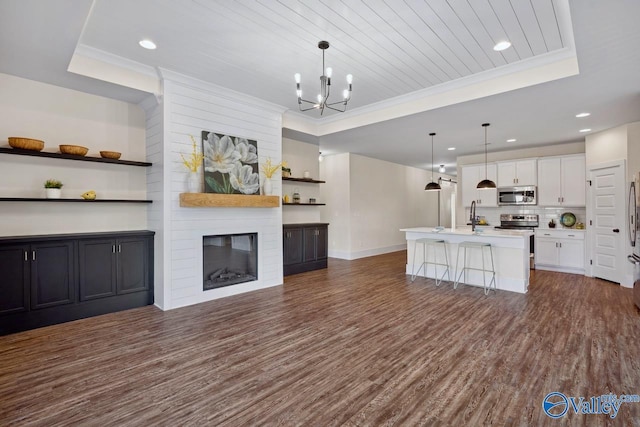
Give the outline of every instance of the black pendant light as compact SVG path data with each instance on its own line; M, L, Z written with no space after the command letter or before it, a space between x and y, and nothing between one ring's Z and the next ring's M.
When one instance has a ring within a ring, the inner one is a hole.
M434 158L433 153L434 141L434 137L437 133L430 133L431 139L431 158L432 162L431 175L431 182L428 183L425 187L425 191L441 190L441 186L433 180Z
M481 125L485 128L485 145L484 143L485 149L485 179L481 181L477 184L477 189L488 189L497 188L496 183L488 179L487 166L487 127L490 126L490 123L485 123Z

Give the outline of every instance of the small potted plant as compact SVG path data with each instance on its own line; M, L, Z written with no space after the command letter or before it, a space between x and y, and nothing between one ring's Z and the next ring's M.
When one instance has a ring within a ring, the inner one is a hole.
M272 186L272 182L271 180L276 172L282 167L283 163L273 164L270 156L261 166L262 173L264 174L265 178L263 182L263 195L272 195L273 191ZM284 171L284 167L282 170Z
M282 168L282 176L285 177L290 177L291 175L291 170L288 166L287 162L285 161L284 161L280 164L282 165L281 170Z
M198 153L196 139L191 135L189 135L192 142L192 151L189 157L187 159L182 153L181 156L183 165L187 168L189 172L187 180L188 191L191 193L201 193L201 182L202 180L198 172L204 157L203 153Z
M63 187L63 183L61 181L54 179L49 179L44 183L44 187L46 192L46 199L59 199L61 196L61 188Z

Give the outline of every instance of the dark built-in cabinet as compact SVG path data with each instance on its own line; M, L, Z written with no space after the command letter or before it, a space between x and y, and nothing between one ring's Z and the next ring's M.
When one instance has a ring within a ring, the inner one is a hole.
M5 334L141 306L153 303L153 231L127 231L116 232L14 237L0 237L0 333Z
M284 276L324 268L327 268L328 237L328 224L324 223L311 223L309 224L287 224L283 225L283 252Z

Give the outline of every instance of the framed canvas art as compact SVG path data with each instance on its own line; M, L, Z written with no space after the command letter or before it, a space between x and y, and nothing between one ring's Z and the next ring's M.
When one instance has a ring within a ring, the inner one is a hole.
M202 135L205 193L245 194L249 195L260 194L260 185L258 163L257 141L203 130Z

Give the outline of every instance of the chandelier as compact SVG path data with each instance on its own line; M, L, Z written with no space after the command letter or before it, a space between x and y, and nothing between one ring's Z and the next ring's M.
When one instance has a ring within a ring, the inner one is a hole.
M307 111L313 109L319 109L322 116L325 108L340 112L346 111L347 102L351 99L352 85L353 76L349 73L346 77L348 88L343 91L343 100L330 103L328 102L330 94L331 85L332 67L325 68L325 51L330 46L328 41L319 41L318 46L322 51L322 74L320 77L320 92L317 97L317 101L310 101L302 98L301 81L301 76L298 72L295 75L297 97L300 111ZM303 109L303 103L308 107Z

